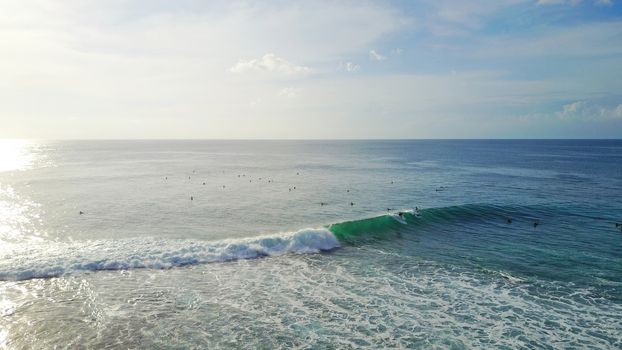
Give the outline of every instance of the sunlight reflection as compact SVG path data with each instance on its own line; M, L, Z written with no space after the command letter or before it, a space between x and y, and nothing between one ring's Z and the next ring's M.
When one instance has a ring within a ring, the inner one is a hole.
M29 149L33 142L28 140L8 139L0 139L0 172L18 170L23 170L28 169L33 164L34 156Z
M21 197L16 193L13 187L0 184L0 255L10 250L9 242L23 241L26 239L30 241L36 241L41 240L40 234L37 229L37 223L41 221L38 212L39 204Z
M28 239L38 238L37 225L40 221L38 210L40 205L17 193L14 187L8 184L4 183L4 178L0 177L0 253L7 251L7 246L8 242L22 241ZM0 139L0 175L4 173L10 176L12 175L8 172L32 169L36 160L40 164L41 157L37 155L40 153L40 145L30 140L8 139Z

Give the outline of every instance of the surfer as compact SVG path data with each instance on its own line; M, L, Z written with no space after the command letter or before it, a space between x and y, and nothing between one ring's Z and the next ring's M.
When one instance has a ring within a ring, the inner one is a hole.
M540 224L538 220L534 221L533 225L534 229L537 228L538 225Z
M83 211L79 211L79 215L83 215L85 213Z

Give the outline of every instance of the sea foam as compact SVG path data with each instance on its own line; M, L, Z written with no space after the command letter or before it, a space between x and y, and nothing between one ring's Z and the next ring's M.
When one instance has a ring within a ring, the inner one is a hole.
M315 253L332 250L340 247L339 241L328 229L304 229L295 232L241 239L217 241L183 240L173 240L149 238L63 242L43 242L24 244L11 244L3 246L0 252L0 280L20 280L36 278L46 278L84 271L113 270L121 270L139 268L163 269L179 266L249 259L287 254L296 254Z

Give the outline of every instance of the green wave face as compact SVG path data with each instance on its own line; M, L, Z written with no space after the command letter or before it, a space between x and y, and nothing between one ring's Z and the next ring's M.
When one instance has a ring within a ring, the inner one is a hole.
M328 228L337 238L340 242L349 244L360 243L372 240L387 239L399 235L400 229L404 227L404 223L400 222L390 214L380 216L366 219L345 222L329 225ZM415 216L409 213L404 213L405 222L412 223Z
M553 214L543 208L533 207L527 208L512 206L503 206L472 204L445 207L422 209L415 214L411 211L403 211L403 218L398 217L396 212L370 218L332 224L327 227L337 238L342 244L357 244L399 237L403 233L411 232L414 227L442 226L450 224L477 224L487 222L505 223L508 218L521 219L527 222L532 215L538 217L549 216ZM524 214L525 211L531 212L531 216Z

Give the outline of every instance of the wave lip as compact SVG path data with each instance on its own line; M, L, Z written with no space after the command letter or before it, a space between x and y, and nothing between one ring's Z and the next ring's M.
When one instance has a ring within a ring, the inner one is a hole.
M340 247L339 241L329 230L323 229L306 229L284 234L212 242L208 241L184 240L145 239L105 240L67 243L53 242L44 242L34 245L22 245L18 244L6 247L4 256L0 256L0 280L19 280L56 277L69 273L106 270L123 270L137 268L153 268L162 269L180 266L258 258L268 256L276 256L290 253L295 254L315 253L332 250Z

